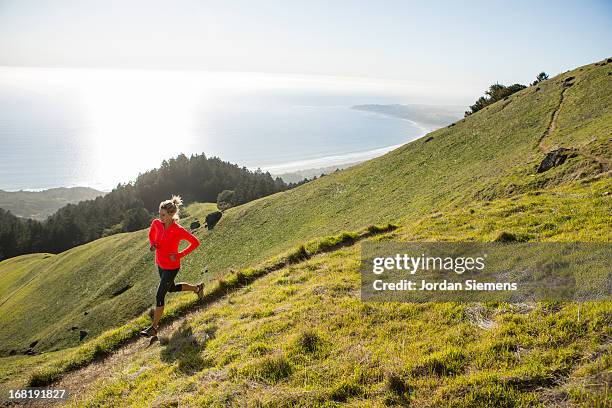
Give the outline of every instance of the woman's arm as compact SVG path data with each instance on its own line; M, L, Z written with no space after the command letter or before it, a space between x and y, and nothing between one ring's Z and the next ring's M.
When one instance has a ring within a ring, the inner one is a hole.
M156 243L158 233L156 224L155 220L153 220L150 227L148 235L149 240L150 244L150 249L153 250L157 245L157 241Z
M187 240L190 244L189 246L182 251L178 253L179 258L181 258L185 256L194 250L200 245L200 241L195 236L185 229L183 228L181 231L181 239L183 239Z

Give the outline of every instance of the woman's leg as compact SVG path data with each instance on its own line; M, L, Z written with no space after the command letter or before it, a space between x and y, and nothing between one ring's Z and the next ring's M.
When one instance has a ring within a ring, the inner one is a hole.
M196 285L192 285L184 282L174 283L174 279L178 273L179 269L175 270L173 270L172 282L169 286L168 291L171 292L190 291L197 292L198 288Z
M163 315L164 305L160 306L156 306L154 313L153 321L152 326L156 329L157 329L162 315Z
M198 288L197 286L182 282L177 284L174 281L179 269L169 270L159 268L160 281L156 296L156 307L154 313L152 325L156 330L163 314L165 303L165 296L167 292L171 292L190 291L197 292Z
M156 297L156 306L153 318L152 326L157 329L160 320L163 313L164 308L165 304L165 296L167 292L172 291L177 291L174 283L174 279L179 270L168 270L158 267L160 277L160 281L157 292Z
M197 287L196 285L192 285L187 283L181 282L176 285L181 287L181 291L191 291L195 292L197 291Z

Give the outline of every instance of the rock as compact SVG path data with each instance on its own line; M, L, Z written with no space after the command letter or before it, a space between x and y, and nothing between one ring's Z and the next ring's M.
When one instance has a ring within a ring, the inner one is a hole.
M79 341L81 341L87 336L88 332L84 330L80 330L79 335Z
M205 223L206 227L210 230L212 230L221 218L223 214L219 211L214 211L216 212L210 213L206 216Z
M131 284L127 284L127 285L117 290L111 294L111 297L115 297L121 294L130 289L133 285Z
M192 231L195 230L201 226L199 221L197 220L196 220L190 224L190 228Z
M562 81L562 86L565 87L569 87L573 85L575 83L571 82L576 78L574 76L570 76L566 78Z
M564 148L560 148L547 153L545 157L540 164L537 169L537 173L542 173L549 170L554 167L558 166L564 163L567 158L569 157L569 153L571 150Z

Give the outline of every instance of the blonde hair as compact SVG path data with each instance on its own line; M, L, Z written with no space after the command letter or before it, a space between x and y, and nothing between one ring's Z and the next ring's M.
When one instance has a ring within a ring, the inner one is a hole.
M175 221L179 221L179 212L178 214L179 207L183 204L182 200L180 196L173 195L171 199L167 200L161 202L159 206L159 210L164 209L170 214L172 214Z

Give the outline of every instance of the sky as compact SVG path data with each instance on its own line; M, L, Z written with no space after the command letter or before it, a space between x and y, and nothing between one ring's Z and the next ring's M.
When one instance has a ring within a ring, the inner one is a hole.
M542 70L553 75L612 55L612 1L412 1L343 1L327 0L289 1L123 0L0 0L0 66L67 67L176 69L324 75L426 82L471 84L482 87L494 82L507 83L528 83Z

